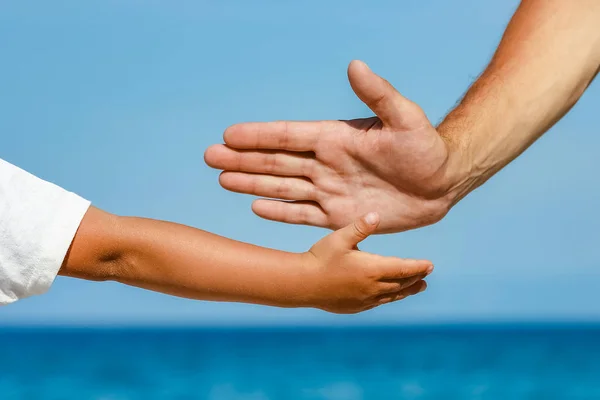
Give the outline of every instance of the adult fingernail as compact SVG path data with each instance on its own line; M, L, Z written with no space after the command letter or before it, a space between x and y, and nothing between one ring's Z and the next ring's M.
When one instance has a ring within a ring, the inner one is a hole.
M434 268L433 265L432 265L428 267L426 271L427 276L428 275L431 274L431 271L432 273Z

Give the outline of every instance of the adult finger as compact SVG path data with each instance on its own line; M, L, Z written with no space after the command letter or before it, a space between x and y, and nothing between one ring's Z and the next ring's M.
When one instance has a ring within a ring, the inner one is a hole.
M219 180L222 187L231 191L276 199L293 200L315 200L317 195L316 193L317 189L311 182L305 179L288 177L281 177L269 175L250 174L239 172L226 172L221 173Z
M206 164L213 168L228 171L263 174L283 176L303 176L311 178L318 162L312 156L313 153L298 153L282 151L256 150L244 150L234 149L221 144L210 146L206 151L204 157Z
M323 122L309 121L305 122L297 121L276 121L274 122L254 122L238 124L232 126L226 129L223 136L225 142L228 146L239 149L257 149L299 151L303 152L308 151L314 151L323 127Z
M309 225L319 227L329 227L329 220L327 215L317 203L309 201L297 201L289 202L265 199L258 199L252 203L252 209L255 214L262 218L274 221L293 224Z

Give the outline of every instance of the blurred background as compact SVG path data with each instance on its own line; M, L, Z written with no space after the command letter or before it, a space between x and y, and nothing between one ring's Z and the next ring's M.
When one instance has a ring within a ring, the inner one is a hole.
M59 277L49 293L0 309L0 398L5 399L510 399L600 399L600 287L598 151L600 144L597 116L600 88L596 82L576 107L531 149L456 206L445 220L433 226L401 234L373 237L366 242L363 249L387 255L431 259L436 266L426 293L358 315L337 316L314 310L288 310L237 304L193 302L111 283L93 283ZM218 173L203 164L203 151L211 144L221 142L225 127L243 121L349 119L372 115L354 95L347 82L346 65L353 59L362 59L409 98L421 105L434 124L441 120L484 68L519 1L435 0L415 1L164 1L68 0L58 1L0 0L0 157L32 173L75 192L110 212L176 221L242 241L289 251L304 251L328 232L322 229L284 225L258 219L250 210L251 197L226 192L217 185Z

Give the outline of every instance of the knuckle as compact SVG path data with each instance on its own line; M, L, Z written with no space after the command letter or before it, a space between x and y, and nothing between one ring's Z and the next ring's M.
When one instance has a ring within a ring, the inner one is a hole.
M308 211L306 208L302 207L299 209L298 216L299 223L304 224L308 224L309 222L309 218Z
M381 278L382 280L382 273L376 269L372 269L367 267L365 271L364 272L364 278L370 282L374 282L378 283Z
M251 177L248 182L248 189L250 193L254 194L258 193L258 191L260 188L260 184L259 179L256 178L258 177Z
M398 283L398 290L402 290L409 287L416 282L416 280L412 278L403 278L405 279L401 279Z
M364 225L360 219L359 221L355 221L353 224L353 230L355 235L360 238L363 238L367 236L367 231Z
M279 153L277 153L273 155L273 170L280 169L285 165L285 162L283 158L283 155Z
M378 304L381 305L385 304L390 303L393 301L393 298L388 296L389 297L384 297L380 299L379 298Z
M244 167L244 162L243 158L241 154L236 154L235 159L236 170L241 171Z
M289 182L285 179L282 179L282 180L276 189L276 193L280 196L284 196L289 194L290 190L290 186Z
M371 100L371 106L376 107L380 105L387 97L385 92L383 92L381 93Z
M390 285L386 285L386 286L381 288L380 290L380 294L386 294L392 292L397 292L403 289L403 285L400 283L390 283Z
M319 197L319 193L316 187L312 186L307 189L307 198L311 200L316 199Z
M395 276L396 276L400 278L404 278L408 277L412 275L412 272L407 268L403 266L399 266L395 268Z
M381 294L381 288L379 285L373 284L372 283L367 285L363 291L362 301L370 301Z
M379 265L374 265L370 268L368 268L369 278L378 282L387 279L389 274L389 270Z
M279 140L278 140L280 148L286 148L289 142L289 126L287 122L288 121L283 121L282 123L284 127L284 132L283 134L279 136Z
M316 163L311 159L305 159L301 161L301 166L300 168L302 175L309 177L315 176L314 175L315 170L316 166Z
M276 167L277 163L276 155L275 154L271 154L266 157L265 164L265 169L267 173L273 173Z
M378 294L378 289L375 285L371 284L366 284L363 282L357 282L359 283L355 286L356 288L353 295L353 302L361 305L367 303L371 302Z
M370 254L368 260L362 263L360 267L360 271L362 272L362 276L365 280L371 284L380 285L381 283L380 281L384 279L386 274L385 268L382 268L379 262L379 256Z

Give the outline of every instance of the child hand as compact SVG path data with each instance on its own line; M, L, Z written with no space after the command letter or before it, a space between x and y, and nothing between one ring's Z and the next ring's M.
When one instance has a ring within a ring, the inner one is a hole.
M433 269L431 262L423 260L414 260L380 256L359 251L357 245L375 231L379 223L378 213L369 213L353 223L328 235L313 246L309 251L304 254L309 273L303 287L311 289L310 300L311 306L335 313L356 313L374 308L380 305L400 300L425 290L427 286L423 280Z

